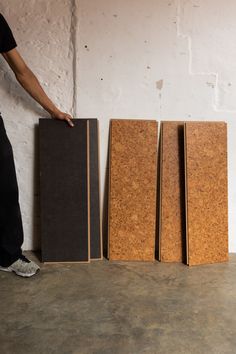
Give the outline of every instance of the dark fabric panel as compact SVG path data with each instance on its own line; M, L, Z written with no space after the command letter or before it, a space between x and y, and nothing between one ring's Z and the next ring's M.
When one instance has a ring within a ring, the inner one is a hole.
M41 222L42 256L44 262L89 261L88 230L88 210L87 159L87 120L73 119L75 126L72 128L64 121L42 118L39 122L40 146L40 200Z
M90 204L90 221L91 219L90 232L91 237L90 239L91 255L91 259L97 259L102 257L101 243L100 220L100 213L99 180L99 156L98 143L99 145L98 138L98 123L97 119L89 119L90 143Z

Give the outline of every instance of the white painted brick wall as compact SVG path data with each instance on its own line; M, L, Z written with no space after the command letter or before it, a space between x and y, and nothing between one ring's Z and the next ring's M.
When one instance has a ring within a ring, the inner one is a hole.
M106 166L109 118L154 118L158 120L172 119L189 120L224 120L228 122L229 178L229 216L230 252L236 252L235 226L234 217L236 213L236 161L235 157L236 143L236 47L235 43L236 27L235 17L236 5L235 0L228 0L226 5L223 1L205 0L70 0L63 1L49 0L1 0L0 10L7 18L13 30L18 43L18 48L43 85L48 94L60 107L81 117L96 117L100 119L101 145L101 177L103 191ZM0 65L0 80L1 110L4 116L6 126L15 154L25 234L24 249L38 248L37 225L38 210L34 207L38 200L37 178L38 166L35 156L37 145L35 126L40 116L48 116L19 87L10 71L1 58Z

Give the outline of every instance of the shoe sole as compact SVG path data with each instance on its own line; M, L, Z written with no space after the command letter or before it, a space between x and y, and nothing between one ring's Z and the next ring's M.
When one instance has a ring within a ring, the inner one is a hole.
M0 267L0 270L3 271L8 272L12 272L19 276L27 278L32 277L32 276L37 274L40 270L39 268L36 272L27 274L19 272L16 271L8 268L7 269L5 268Z

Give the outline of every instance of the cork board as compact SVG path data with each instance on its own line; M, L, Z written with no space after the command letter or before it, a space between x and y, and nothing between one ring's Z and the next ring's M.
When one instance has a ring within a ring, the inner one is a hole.
M154 260L155 246L156 197L157 157L157 121L135 120L125 120L112 120L110 128L110 150L109 173L109 249L108 255L110 260L135 260L150 261Z
M220 262L228 261L228 227L227 194L227 127L225 122L194 122L185 124L185 161L186 191L186 205L187 217L186 221L187 237L187 264L192 265Z
M184 122L179 122L167 121L161 123L161 132L160 137L161 141L160 148L160 198L159 243L159 260L163 262L180 262L185 260L185 214L184 181Z
M42 249L42 261L47 262L88 262L90 258L90 202L89 159L89 124L88 120L73 119L75 125L72 129L65 121L44 118L39 120L40 162L40 218Z

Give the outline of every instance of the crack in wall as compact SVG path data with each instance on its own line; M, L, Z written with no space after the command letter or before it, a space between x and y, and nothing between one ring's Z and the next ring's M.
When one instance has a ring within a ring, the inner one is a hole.
M70 36L70 50L72 57L72 73L73 89L72 102L71 107L72 115L73 117L77 117L77 64L76 60L77 50L77 28L78 24L77 11L77 5L76 0L71 0L71 15Z
M219 98L220 98L219 79L219 73L215 72L194 72L192 68L193 59L192 52L192 39L190 35L181 32L181 16L183 12L182 0L177 0L177 10L176 19L177 37L183 38L183 39L187 40L187 44L189 59L188 71L190 76L200 76L198 75L206 76L211 76L215 77L214 92L213 100L212 104L213 110L217 112L236 113L236 110L231 110L225 109L220 107Z

